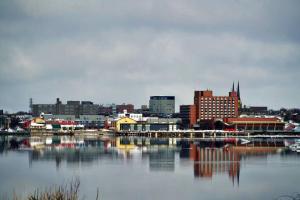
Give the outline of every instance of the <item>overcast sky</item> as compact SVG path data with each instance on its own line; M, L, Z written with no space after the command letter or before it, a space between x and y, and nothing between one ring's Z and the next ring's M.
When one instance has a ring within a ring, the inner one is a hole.
M192 0L96 0L25 0L0 0L0 109L11 111L28 110L29 98L33 98L34 103L54 103L57 96L64 102L71 100L90 100L100 104L115 103L131 103L137 106L148 103L150 95L176 95L176 106L192 103L194 90L212 89L215 95L227 95L232 86L232 82L240 80L241 98L245 105L267 106L271 108L290 107L300 107L300 0L251 0L247 1L231 0L208 1Z

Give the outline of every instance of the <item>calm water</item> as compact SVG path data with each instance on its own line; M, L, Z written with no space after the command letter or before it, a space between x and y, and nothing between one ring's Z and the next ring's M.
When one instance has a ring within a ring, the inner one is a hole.
M23 138L1 138L0 151L0 197L6 194L11 194L15 190L20 195L24 196L36 188L42 189L53 185L66 183L75 178L79 178L81 183L80 188L80 196L89 199L95 199L97 188L100 190L101 198L106 200L123 199L127 200L138 199L213 199L278 199L284 195L289 195L296 198L300 190L300 154L273 150L245 149L241 148L237 149L211 148L222 146L223 144L212 144L195 141L188 141L163 139L135 138L78 138L64 137L39 140L35 141L49 144L38 146L39 150L32 150L27 147L30 140Z

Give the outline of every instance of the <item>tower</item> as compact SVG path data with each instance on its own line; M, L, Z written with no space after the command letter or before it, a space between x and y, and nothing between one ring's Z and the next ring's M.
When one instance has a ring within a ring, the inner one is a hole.
M237 90L237 94L239 101L240 99L240 93L239 82L238 80Z
M232 92L236 91L235 90L234 87L234 81L232 87Z
M238 106L240 110L242 108L242 104L240 96L240 91L239 82L238 80L237 90L238 102Z

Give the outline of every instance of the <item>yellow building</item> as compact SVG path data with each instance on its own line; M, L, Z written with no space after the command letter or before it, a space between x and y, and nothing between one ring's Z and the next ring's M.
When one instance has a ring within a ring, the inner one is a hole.
M45 129L46 125L45 124L45 120L43 118L37 117L35 118L33 118L30 123L29 127L31 130L35 129L39 130L41 129Z
M112 127L116 128L115 129L115 131L119 131L121 130L121 126L126 126L129 127L125 129L129 130L132 128L130 127L137 123L136 121L132 119L127 117L123 117L123 118L118 119L112 122ZM123 127L122 130L124 129Z

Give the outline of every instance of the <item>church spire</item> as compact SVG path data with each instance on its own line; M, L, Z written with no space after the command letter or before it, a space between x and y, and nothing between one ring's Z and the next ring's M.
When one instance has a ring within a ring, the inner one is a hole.
M236 91L235 90L234 87L234 83L233 81L232 92Z
M237 90L237 94L239 101L240 99L240 93L239 82L238 80Z

